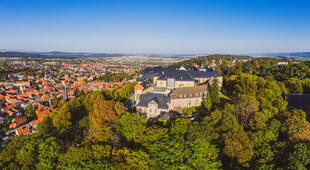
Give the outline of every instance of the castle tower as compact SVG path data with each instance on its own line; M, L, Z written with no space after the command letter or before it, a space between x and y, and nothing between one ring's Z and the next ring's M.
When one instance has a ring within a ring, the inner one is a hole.
M137 83L139 84L135 85L134 90L134 94L136 103L140 102L139 101L139 97L141 93L142 94L144 88L141 84Z

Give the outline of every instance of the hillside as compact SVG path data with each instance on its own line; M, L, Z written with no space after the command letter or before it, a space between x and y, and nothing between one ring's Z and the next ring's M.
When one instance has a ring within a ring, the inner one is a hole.
M136 83L129 83L122 87L118 87L111 90L103 90L81 95L66 102L60 98L53 102L58 111L50 114L37 126L37 133L26 136L11 137L10 141L3 142L0 155L0 169L17 169L21 167L31 169L173 169L310 169L310 124L307 120L307 114L299 108L287 109L288 103L283 96L288 93L296 93L301 94L309 90L310 70L310 62L290 62L286 65L274 65L281 60L273 58L256 58L249 60L249 57L225 55L226 56L207 56L184 61L178 64L198 64L202 61L214 61L226 60L232 62L237 59L242 61L216 67L224 76L224 82L221 96L217 83L212 84L201 106L187 108L185 116L175 116L170 121L159 118L148 120L135 113L135 107L126 110L125 104L128 98L133 94ZM186 116L198 113L198 118L192 120ZM172 115L178 114L168 113Z

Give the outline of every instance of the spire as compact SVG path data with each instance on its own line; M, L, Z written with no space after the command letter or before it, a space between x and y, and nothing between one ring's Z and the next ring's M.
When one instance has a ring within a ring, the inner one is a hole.
M202 60L201 63L200 68L204 68L204 62Z
M65 86L64 94L63 99L67 101L68 100L67 91L67 86Z
M205 73L206 69L204 66L204 62L202 61L200 66L199 71L204 71Z

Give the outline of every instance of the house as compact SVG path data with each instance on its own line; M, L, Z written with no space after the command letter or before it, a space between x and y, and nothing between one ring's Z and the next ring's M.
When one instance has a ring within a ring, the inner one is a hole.
M47 109L42 111L37 112L37 118L42 120L49 114L54 111L56 110Z
M23 81L21 82L16 82L12 85L16 87L26 86L30 86L30 82L28 81Z
M27 135L31 133L31 129L30 129L29 125L25 125L25 126L17 128L15 131L16 135L19 136Z
M21 125L27 121L27 118L25 117L17 117L13 119L11 125L10 123L10 128L15 128Z
M275 66L284 65L288 65L288 62L277 62L277 63L273 65Z

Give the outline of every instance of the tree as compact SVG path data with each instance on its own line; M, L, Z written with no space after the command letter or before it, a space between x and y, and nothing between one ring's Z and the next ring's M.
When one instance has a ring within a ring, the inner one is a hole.
M17 151L16 159L21 167L22 166L30 166L34 165L37 161L37 153L36 144L32 143L26 143L21 149Z
M300 80L296 78L290 78L286 83L287 88L288 88L290 93L303 93L303 85L302 87L303 82Z
M248 121L248 120L253 114L259 110L258 106L259 104L255 97L246 95L242 95L236 99L235 103L235 112L234 112L240 124L245 125Z
M37 115L36 117L36 113L35 109L32 104L27 104L25 111L25 113L28 117L32 119L36 119Z
M211 98L210 93L208 93L205 98L204 101L203 105L205 109L206 108L209 112L211 108L213 103Z
M58 112L55 112L51 113L51 117L52 119L53 125L57 130L60 133L64 132L72 123L71 120L71 114L68 103L65 103Z
M208 143L202 140L188 141L184 141L184 139L171 137L169 138L165 138L162 140L158 141L149 147L150 154L153 161L153 166L156 170L157 168L170 169L217 169L221 166L221 162L218 159L218 154L219 150L215 146Z
M310 151L307 147L307 145L303 143L298 143L300 144L296 144L293 149L293 152L289 153L288 161L289 163L288 168L291 169L306 170L308 165L310 164Z
M218 77L214 77L212 84L210 87L209 94L210 92L210 96L212 103L218 104L220 101L220 95L219 80L216 78Z
M236 128L223 135L224 139L224 147L223 152L228 156L236 159L238 163L243 164L247 162L248 161L250 161L254 153L253 150L253 144L246 133L240 128Z
M9 138L11 141L1 150L0 155L0 166L3 170L4 167L10 167L16 166L21 167L18 164L17 154L20 149L26 146L24 145L31 142L31 140L29 136L17 137L19 136L13 136ZM26 149L25 147L23 152L22 150L22 154L21 152L19 158L21 160L23 160L23 153L27 153L32 154L33 149L31 147L33 146L30 146L30 149ZM30 152L26 151L28 150L30 150Z
M136 82L130 82L123 86L117 87L113 89L113 96L115 100L118 100L123 101L127 99L134 94L134 86L138 83Z
M136 114L127 112L127 113L121 116L117 117L115 121L114 122L114 126L117 131L121 132L121 133L127 140L128 141L135 141L138 139L136 138L141 138L146 128L146 119Z
M95 142L93 143L100 142L107 142L112 138L113 134L112 130L107 127L91 127L88 132L90 133L88 133L89 135L84 139L88 142Z
M193 112L196 112L196 107L195 106L191 106L193 107L184 108L182 112L182 113L186 115L191 116Z
M198 140L202 140L206 142L210 143L214 140L218 139L219 138L219 134L216 132L215 128L216 128L215 126L211 126L209 123L203 122L191 122L191 124L189 124L187 137L186 138L187 140L192 141Z
M60 163L61 163L62 168L73 169L92 169L97 168L102 169L106 169L110 166L107 162L107 161L110 157L112 147L108 145L91 145L89 146L77 147L73 147L69 148L65 155L61 157Z
M300 130L304 125L304 120L301 119L294 115L293 115L289 117L283 122L282 129L282 130L287 136L291 136Z
M39 169L55 169L57 162L59 155L60 157L62 147L61 146L56 140L54 137L53 137L46 139L44 142L39 144L38 147L39 152L38 153L38 163L36 164L36 168Z
M109 100L105 100L104 96L103 95L99 95L96 99L94 103L94 108L93 112L90 113L90 119L93 125L96 126L109 126L112 120L113 120L118 116L125 112L125 108L123 104L123 103L117 101Z
M42 122L37 125L36 129L38 132L38 134L43 135L49 135L54 133L54 128L53 124L52 119L50 116L46 116L43 120Z
M127 164L129 169L150 169L150 161L149 155L141 150L136 150L138 151L131 151L125 158Z
M186 147L184 139L178 139L174 137L168 137L166 138L161 139L163 140L158 141L149 147L149 151L152 161L154 169L161 169L159 168L166 169L171 169L186 168L184 161L185 160L189 157L190 151Z
M141 138L137 138L136 141L144 146L148 147L149 146L155 142L160 140L166 137L168 137L168 129L166 128L154 125L151 126L146 128L146 129L142 135Z
M191 155L189 157L186 161L186 164L190 167L194 169L207 169L205 170L214 169L218 169L222 166L221 161L218 160L218 155L219 149L214 146L216 145L212 145L207 142L206 142L202 140L198 139L193 142L189 142L188 144L191 151Z

